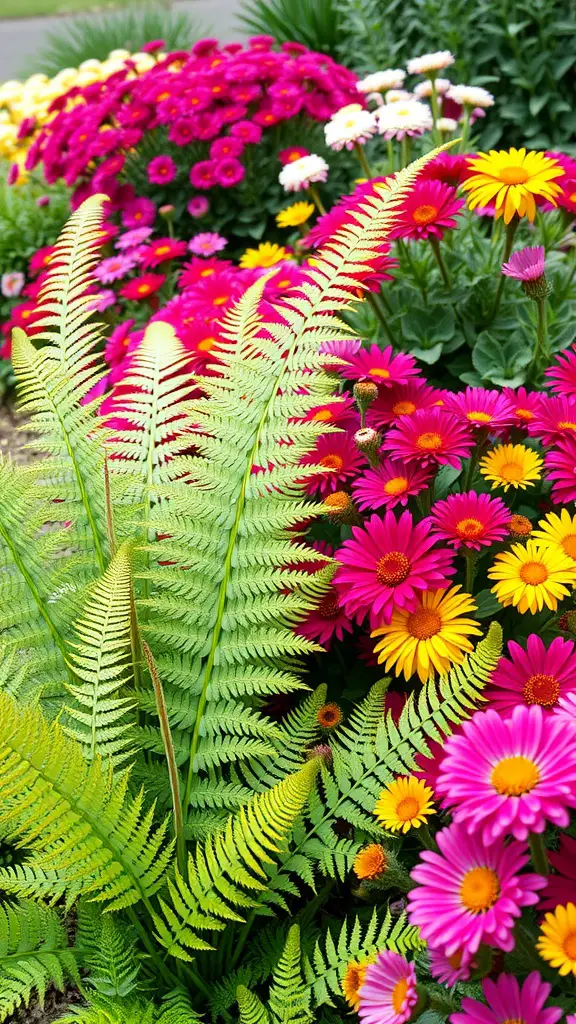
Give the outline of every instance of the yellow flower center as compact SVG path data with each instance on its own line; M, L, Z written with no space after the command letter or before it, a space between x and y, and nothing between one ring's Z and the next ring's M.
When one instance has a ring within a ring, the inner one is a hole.
M570 557L576 559L576 534L568 534L561 540L561 545L566 554Z
M377 564L376 571L376 577L381 584L387 586L395 586L405 581L410 573L411 568L411 564L406 555L398 551L392 551L380 558Z
M320 464L327 468L333 469L338 471L342 469L343 465L343 459L339 455L335 454L329 454L324 457L320 460Z
M560 429L572 430L576 430L576 422L572 421L557 421L557 428Z
M314 413L312 419L318 421L328 421L332 419L332 412L327 409L320 409Z
M350 503L350 499L347 493L342 491L338 491L331 494L327 495L325 499L324 504L329 506L333 511L334 513L339 512L341 513L348 509Z
M408 485L408 481L406 477L399 476L389 479L384 486L384 493L388 495L395 496L404 493L407 489Z
M456 531L460 537L467 538L475 538L483 534L484 530L484 526L481 521L475 518L466 518L459 521L456 525Z
M546 581L548 577L548 571L545 565L539 562L534 561L530 561L521 566L520 573L520 579L526 584L534 586L542 583Z
M208 337L198 342L198 351L209 351L213 348L216 343L216 338L212 337Z
M507 1018L504 1022L503 1020L502 1024L526 1024L526 1022L525 1018L521 1018L515 1017L517 1018Z
M142 284L137 287L137 293L140 295L145 295L149 294L150 290L151 290L149 285L145 284Z
M396 808L396 815L402 822L411 820L418 815L420 808L419 804L415 797L409 796L402 799L398 804Z
M529 179L530 174L524 167L512 165L502 169L499 174L499 179L506 184L511 185L516 185L525 183Z
M432 451L439 449L442 444L442 438L437 432L426 432L418 436L416 441L417 447L425 450Z
M371 376L383 379L386 379L390 377L390 372L384 368L374 367L369 369L368 374Z
M214 306L219 306L225 304L228 300L229 302L229 297L228 295L225 295L221 296L217 296L213 301Z
M524 699L527 704L538 704L544 707L551 707L555 705L560 694L560 685L555 676L551 675L538 673L529 677L526 681L523 688L523 695Z
M466 414L468 419L471 421L486 422L486 423L491 422L492 416L486 412L480 411L471 411Z
M521 755L505 758L496 764L492 772L491 779L492 784L499 794L507 796L520 796L531 791L539 783L540 775L537 765L531 760Z
M499 879L495 871L487 867L477 867L468 871L463 878L460 890L460 898L465 908L474 913L484 912L494 906L498 899L500 891Z
M529 421L534 419L534 414L531 410L524 408L520 407L516 408L515 412L518 418Z
M155 255L158 255L157 256L166 254L170 252L170 247L166 245L162 245L164 246L160 246L155 249Z
M455 970L460 968L462 964L463 951L464 950L460 949L450 956L447 959L449 963Z
M205 270L201 271L200 276L200 277L205 278L213 275L215 272L214 268L206 268Z
M510 482L517 481L521 481L524 477L524 469L522 464L518 462L510 462L503 464L500 470L500 477L505 480Z
M402 401L398 401L392 406L392 410L395 415L410 415L415 412L416 406L413 402L406 400Z
M568 197L570 202L576 203L576 192L574 193L573 193Z
M442 626L442 620L440 615L436 610L425 608L420 608L409 615L407 622L407 627L408 631L412 636L421 641L429 639L440 631Z
M391 995L391 1000L393 1008L396 1013L400 1013L404 1009L404 1005L408 989L408 980L402 977L395 985Z
M563 949L567 957L571 960L576 961L576 932L570 932L567 936L563 944Z
M413 213L413 219L417 225L426 225L432 222L438 214L438 208L433 205L423 204L415 209Z

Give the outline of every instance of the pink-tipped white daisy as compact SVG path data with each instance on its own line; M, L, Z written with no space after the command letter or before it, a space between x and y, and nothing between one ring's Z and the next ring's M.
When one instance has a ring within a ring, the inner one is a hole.
M410 497L414 497L429 486L433 471L428 468L422 468L415 464L410 465L393 459L386 459L376 468L368 469L352 483L352 490L355 502L360 510L377 510L384 507L390 509L399 505L406 506Z
M500 498L494 498L487 494L471 491L464 493L451 495L446 499L435 503L431 512L431 517L434 533L454 548L463 547L476 550L504 539L508 533L507 527L511 519L511 512Z
M363 1024L404 1024L411 1016L418 999L415 968L400 954L386 949L379 954L375 962L367 967L364 980L359 993L360 997L359 1016Z
M570 821L570 809L576 806L576 747L573 736L555 716L545 716L540 705L528 707L520 705L505 719L495 711L478 712L463 725L461 735L447 739L437 790L446 797L445 803L452 808L453 820L464 825L469 832L481 836L486 846L511 833L517 839L526 839L531 832L542 833L548 822L565 829Z
M416 886L409 893L409 922L419 927L421 938L435 948L443 949L448 957L462 950L474 955L483 942L508 952L514 947L513 929L524 907L538 903L538 891L545 886L546 880L540 875L522 872L529 860L528 846L515 840L507 843L499 839L487 848L478 834L470 835L459 825L454 824L440 831L436 835L439 852L425 850L420 853L420 863L410 872Z
M387 388L393 385L406 383L409 378L417 375L418 371L414 357L403 353L394 353L391 345L382 349L377 345L373 344L369 349L360 349L355 355L345 356L346 363L339 367L339 372L342 377L353 380L367 379Z
M517 705L529 706L537 704L550 713L557 705L560 699L576 690L576 649L573 642L559 637L554 638L548 648L537 634L529 634L526 643L526 649L514 640L508 641L508 656L502 657L492 675L490 685L485 694L492 708L504 714L511 713Z
M502 974L494 981L488 978L483 980L482 987L486 1003L466 997L462 1000L461 1012L453 1013L450 1017L450 1024L556 1024L563 1015L563 1010L557 1006L544 1008L552 989L551 985L543 981L539 973L535 971L529 975L521 985L514 976Z

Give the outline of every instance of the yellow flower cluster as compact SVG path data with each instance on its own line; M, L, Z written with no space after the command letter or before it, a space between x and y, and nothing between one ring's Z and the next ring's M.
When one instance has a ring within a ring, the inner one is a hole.
M18 140L19 125L27 118L34 118L38 128L51 120L54 115L49 112L50 104L73 87L85 87L97 81L101 81L123 68L127 59L133 61L135 66L129 77L134 77L150 69L156 62L156 58L146 53L131 54L128 50L119 49L111 52L105 61L90 59L81 63L78 68L64 68L53 79L43 74L34 74L25 81L11 80L0 85L0 158L23 167L24 161L33 136L29 135L24 139ZM25 180L26 174L21 173L20 184Z

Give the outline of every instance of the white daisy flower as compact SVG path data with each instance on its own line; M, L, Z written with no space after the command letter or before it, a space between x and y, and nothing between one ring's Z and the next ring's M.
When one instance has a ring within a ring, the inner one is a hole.
M432 82L428 79L417 84L413 90L415 98L422 99L429 98L432 94ZM438 78L435 81L436 94L443 95L451 88L452 84L448 79Z
M378 123L378 131L386 139L396 138L400 140L407 135L412 136L421 134L432 129L433 121L430 108L426 105L416 100L392 103L380 108L374 113Z
M464 85L452 85L447 94L450 99L462 106L478 107L482 109L486 109L493 106L495 101L493 95L484 88Z
M280 172L278 180L286 192L294 192L306 189L313 183L325 182L328 176L329 166L323 158L313 153L285 165Z
M374 114L353 104L336 112L324 128L326 143L329 147L337 151L345 148L351 151L357 143L363 145L378 130Z
M400 90L389 90L386 94L386 103L393 103L401 101L412 100L413 98L412 94L408 91L399 89Z
M385 70L376 72L369 75L357 83L357 90L363 93L376 92L382 92L391 89L397 89L402 87L407 73L401 69L387 69Z
M441 70L448 67L454 63L455 59L450 51L446 50L427 54L408 60L407 69L409 74L427 74Z
M458 127L458 121L448 117L438 118L437 126L440 132L445 133L452 133L456 131Z

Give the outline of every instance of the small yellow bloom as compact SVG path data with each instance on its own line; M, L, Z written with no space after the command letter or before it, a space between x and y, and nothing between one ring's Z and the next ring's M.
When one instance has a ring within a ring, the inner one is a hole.
M276 222L279 228L297 227L308 221L314 212L315 208L313 204L308 202L297 202L285 209L279 212L276 217Z
M462 184L463 191L469 192L468 205L473 209L494 203L496 220L503 215L506 224L510 223L515 214L528 217L529 221L534 221L536 211L535 196L539 196L556 205L555 198L563 189L554 181L565 174L564 170L556 160L539 152L512 148L508 151L491 151L487 153L479 153L468 161L473 173Z
M545 518L538 523L539 529L534 531L532 537L543 547L559 548L566 555L576 563L576 515L571 516L566 508L562 508L559 515L551 512L547 514Z
M480 473L488 480L492 482L492 490L501 485L506 492L510 487L524 489L541 478L542 458L533 450L522 444L507 444L497 446L487 453L480 461Z
M342 990L345 998L352 1010L358 1011L360 1004L360 990L365 980L366 971L370 961L366 960L361 963L352 960L348 965L342 983Z
M541 957L550 963L552 967L557 969L561 977L570 974L576 976L576 907L573 903L569 903L565 906L560 905L552 912L546 914L536 946Z
M388 860L385 849L379 844L375 843L367 846L359 851L354 859L353 868L355 874L361 880L372 880L384 874L388 866Z
M386 673L393 667L397 676L403 674L408 681L416 672L423 684L437 673L446 674L454 664L459 664L473 648L469 635L481 635L481 631L473 619L466 617L466 613L474 612L477 606L469 594L459 592L461 587L455 586L448 590L424 591L420 597L420 602L416 609L410 612L396 608L389 623L375 630L371 635L383 637L374 648L380 663L384 662Z
M413 827L417 828L424 823L435 811L432 801L434 795L432 789L426 785L424 781L411 776L398 778L389 784L381 792L373 812L380 824L387 830L406 832Z
M556 611L559 600L569 595L571 587L576 586L576 563L562 551L560 547L543 547L530 538L525 545L513 544L510 550L503 552L496 556L494 565L488 572L488 578L498 581L491 591L505 607L515 605L520 613L541 611L546 606L552 611Z
M240 268L267 268L290 258L285 248L274 243L263 242L259 245L257 249L247 249L240 259Z

